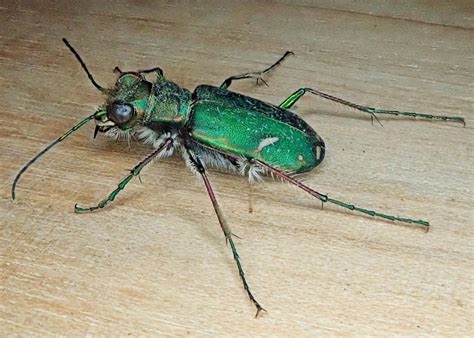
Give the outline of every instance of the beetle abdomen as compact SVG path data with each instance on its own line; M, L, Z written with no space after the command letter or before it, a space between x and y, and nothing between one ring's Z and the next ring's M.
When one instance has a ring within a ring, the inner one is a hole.
M285 171L296 173L310 170L318 165L324 159L325 147L324 142L307 123L291 111L285 110L259 100L226 90L207 85L200 85L194 92L194 103L190 119L188 123L191 136L202 143L218 150L249 158L257 159Z

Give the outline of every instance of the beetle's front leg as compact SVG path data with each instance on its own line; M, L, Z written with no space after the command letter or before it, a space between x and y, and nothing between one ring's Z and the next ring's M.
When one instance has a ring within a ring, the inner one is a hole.
M163 71L160 67L156 67L149 69L142 70L138 70L133 72L125 72L121 70L117 65L113 70L114 73L118 73L120 75L131 73L136 74L140 74L157 73L155 74L159 77L163 77L164 75Z
M244 288L246 291L250 300L255 306L257 310L255 317L257 317L261 311L266 311L255 298L252 293L246 280L245 275L240 260L240 258L233 240L233 235L228 225L221 209L219 205L211 185L207 177L205 168L198 156L196 156L190 148L186 147L185 149L186 153L186 159L188 163L202 178L208 194L212 203L215 212L222 230L226 239L226 242L230 244L232 251L234 260L235 260Z
M444 116L411 112L406 112L402 111L381 109L360 105L325 93L311 88L300 88L279 104L279 108L290 109L304 94L309 93L334 102L365 112L371 115L371 118L375 118L379 122L376 114L400 115L418 118L434 119L441 120L459 122L465 124L464 118L449 116Z
M84 208L80 207L76 204L73 210L78 213L89 212L99 209L103 208L115 199L115 198L121 190L123 190L133 177L138 176L143 168L148 164L155 158L159 156L162 152L167 150L172 145L173 141L171 138L165 140L161 146L156 149L141 161L131 170L129 175L119 183L116 189L109 194L106 198L101 201L95 206Z
M267 82L264 80L263 76L268 73L274 69L279 65L290 55L294 55L294 53L288 50L282 57L269 67L262 71L250 72L244 73L227 78L220 86L221 89L228 89L233 81L236 80L247 79L251 78L252 79L256 79L257 85L260 80L261 82L268 86Z

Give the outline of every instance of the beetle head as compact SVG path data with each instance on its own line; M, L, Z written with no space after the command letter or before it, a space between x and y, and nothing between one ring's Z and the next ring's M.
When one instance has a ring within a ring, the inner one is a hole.
M95 116L96 127L94 137L100 132L105 132L113 128L118 128L119 130L126 131L132 129L143 121L148 97L152 88L152 84L146 80L142 74L133 72L120 73L115 85L108 93L107 103L99 109L100 113Z
M152 69L148 71L134 72L129 72L123 73L117 67L116 69L120 74L115 85L112 89L107 89L99 85L95 80L80 56L67 40L63 38L65 44L74 55L87 75L93 86L106 95L107 95L107 103L93 114L78 123L28 161L16 175L12 185L12 199L15 199L15 190L18 182L25 171L48 151L61 142L90 121L95 120L96 122L95 137L98 131L106 131L112 128L121 131L127 131L138 125L144 118L147 100L151 90L152 84L146 80L142 74L154 71L161 76L163 72L158 68Z

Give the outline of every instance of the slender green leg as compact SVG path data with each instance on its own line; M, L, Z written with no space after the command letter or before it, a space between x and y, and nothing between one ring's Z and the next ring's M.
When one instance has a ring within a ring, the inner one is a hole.
M186 148L188 155L192 165L197 171L201 175L215 211L217 217L222 230L225 236L227 243L230 243L234 259L236 263L244 288L246 291L250 300L254 304L257 309L255 317L257 317L261 311L266 311L259 303L255 298L251 292L248 284L246 280L244 272L240 260L240 258L233 240L233 235L225 219L222 211L219 205L210 183L207 177L205 169L198 157L195 156L190 149Z
M306 93L310 93L315 95L350 107L367 113L371 114L372 117L377 119L375 114L381 114L396 115L409 116L417 118L435 119L439 120L459 122L465 124L464 118L460 117L452 116L444 116L418 113L414 112L407 112L392 110L379 109L361 105L347 101L311 88L300 88L292 94L279 105L280 108L289 109Z
M277 169L259 160L254 159L253 162L258 164L265 168L269 172L274 174L286 181L296 186L306 192L315 197L324 203L330 203L335 204L344 208L362 213L368 215L388 220L401 222L411 224L415 224L423 226L428 230L430 225L428 221L421 220L417 219L405 218L385 214L371 210L366 209L334 199L330 198L326 195L320 193L310 188L297 180Z
M116 189L109 194L109 196L101 201L95 206L84 208L80 207L76 204L73 210L78 213L89 212L99 209L103 208L115 199L119 192L125 188L132 178L139 175L142 169L161 153L161 152L167 148L172 144L172 140L168 139L158 148L156 149L139 163L131 170L129 175L119 183Z
M221 89L225 89L229 88L233 80L247 79L249 78L256 79L257 83L257 85L259 80L263 82L264 84L268 86L267 82L263 79L263 75L268 73L274 69L279 65L290 55L294 55L294 53L290 51L286 51L284 55L282 57L269 67L262 71L252 72L243 73L238 75L232 76L228 78L222 83L220 87Z

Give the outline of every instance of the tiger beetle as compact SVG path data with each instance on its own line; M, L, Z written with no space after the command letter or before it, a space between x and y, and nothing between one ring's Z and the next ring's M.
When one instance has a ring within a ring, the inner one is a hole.
M94 113L77 124L41 151L20 169L14 180L12 187L12 199L15 199L15 188L22 174L45 153L91 120L95 120L94 139L99 131L115 138L135 136L155 149L134 167L130 172L107 197L94 206L82 208L76 204L73 210L77 213L90 212L104 207L114 200L132 179L140 174L141 170L153 160L171 156L175 151L181 154L186 164L203 182L226 240L230 245L244 289L257 310L256 317L264 309L254 297L246 280L230 227L227 223L207 175L207 166L229 172L248 176L250 182L259 181L266 175L275 176L303 190L323 203L331 203L350 210L382 219L418 225L429 228L429 221L394 216L359 207L330 197L311 188L295 178L294 174L310 171L323 161L325 154L325 143L312 127L289 109L302 97L308 93L327 99L369 114L373 120L380 114L398 115L465 123L462 117L443 116L374 108L353 103L311 88L300 88L278 105L268 103L230 91L229 87L235 80L252 79L266 83L263 77L284 61L292 52L288 51L274 64L262 71L244 73L229 77L218 87L210 85L200 85L192 92L166 79L161 68L157 67L150 69L124 72L117 67L113 70L119 75L112 89L101 87L94 79L80 56L65 38L63 41L79 62L94 87L106 95L106 102ZM156 75L155 83L147 80L145 75L151 73Z

